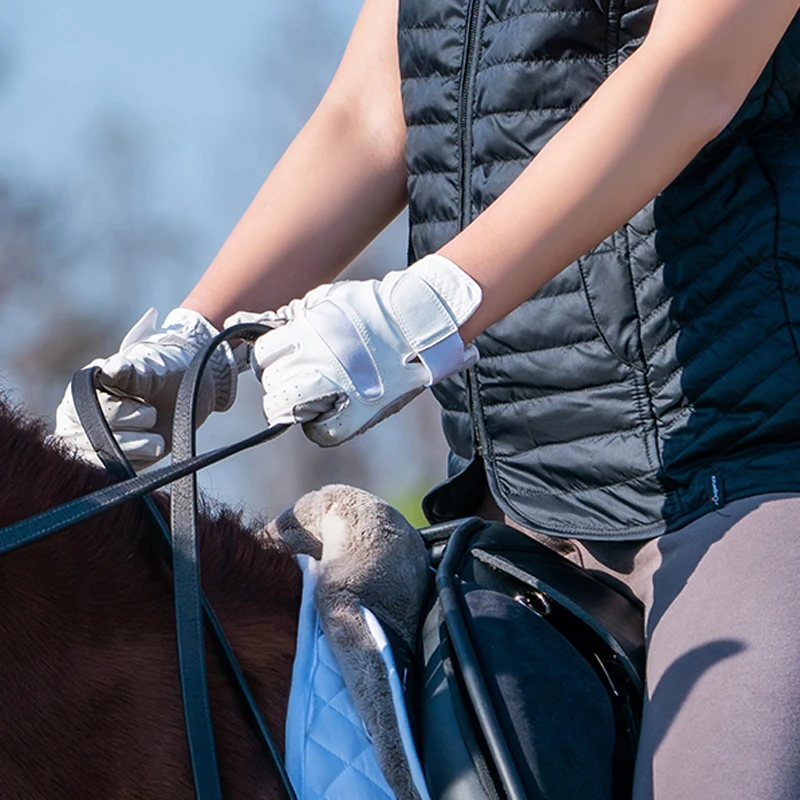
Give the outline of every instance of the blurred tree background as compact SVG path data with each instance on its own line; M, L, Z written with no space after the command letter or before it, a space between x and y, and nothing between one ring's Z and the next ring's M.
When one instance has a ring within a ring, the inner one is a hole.
M272 166L315 107L335 69L360 6L359 0L297 0L291 4L237 0L225 5L202 0L164 5L148 0L134 6L77 0L67 7L56 0L39 0L30 4L6 4L0 12L0 384L15 402L50 420L71 373L92 359L113 353L125 332L151 304L164 313L177 305L208 264ZM298 430L203 473L201 483L208 494L257 514L274 515L309 490L331 482L350 483L380 494L421 524L418 502L423 491L444 477L445 449L434 401L426 394L373 431L328 451L309 444ZM213 447L245 435L261 426L258 385L251 375L243 375L234 410L212 417L200 434L201 447ZM347 277L377 276L405 265L405 218L398 219L346 270Z

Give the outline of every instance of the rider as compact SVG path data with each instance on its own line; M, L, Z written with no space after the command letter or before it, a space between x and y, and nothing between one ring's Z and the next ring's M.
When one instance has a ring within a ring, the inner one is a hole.
M242 307L277 326L253 346L268 422L303 422L307 436L322 445L336 445L394 412L426 386L435 386L451 448L450 479L425 501L432 520L481 511L535 532L644 603L647 619L647 689L634 798L788 799L800 797L800 637L797 632L800 490L800 356L798 352L800 224L800 23L797 0L607 0L538 1L366 0L337 73L318 108L285 153L201 280L159 330L147 314L101 368L107 414L129 458L142 467L165 455L176 386L194 351ZM378 281L330 282L407 203L410 211L409 268ZM232 404L237 361L226 349L206 379L202 417ZM68 391L57 413L57 432L86 452Z

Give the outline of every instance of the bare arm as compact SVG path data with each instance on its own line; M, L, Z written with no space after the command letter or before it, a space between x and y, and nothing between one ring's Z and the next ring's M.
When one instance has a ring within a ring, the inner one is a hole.
M275 309L336 276L403 208L406 201L405 178L405 128L402 112L396 37L397 0L366 0L340 65L320 105L267 178L263 186L196 287L180 305L198 311L218 327L234 311Z
M794 0L661 0L644 44L608 78L496 202L439 251L460 266L484 287L484 301L475 314L460 330L466 342L517 306L567 265L597 245L664 189L702 148L734 117L800 5Z

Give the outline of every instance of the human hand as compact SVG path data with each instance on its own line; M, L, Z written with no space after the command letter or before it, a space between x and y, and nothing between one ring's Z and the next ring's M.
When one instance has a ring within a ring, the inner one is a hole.
M171 431L175 402L181 379L196 353L219 332L205 318L192 310L180 308L168 313L161 328L156 328L157 312L151 307L122 340L119 352L106 359L95 360L89 366L99 366L99 396L101 407L122 450L137 470L147 467L167 454L171 447ZM196 424L201 425L211 412L228 410L235 398L238 368L230 346L225 342L213 354L202 379L196 411ZM73 446L80 455L88 460L99 463L78 419L69 384L56 411L56 425L54 436Z
M227 326L240 322L263 322L278 327L256 340L251 358L264 390L263 410L269 424L302 423L307 437L323 447L346 441L397 411L424 388L474 364L478 357L474 345L465 346L457 330L481 304L482 288L450 260L438 255L427 256L404 271L390 272L382 280L346 281L323 285L281 309L261 315L239 313L225 321Z

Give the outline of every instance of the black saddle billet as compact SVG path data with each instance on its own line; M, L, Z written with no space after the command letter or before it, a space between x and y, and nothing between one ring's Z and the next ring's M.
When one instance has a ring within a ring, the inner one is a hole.
M628 800L630 793L643 695L644 627L641 606L546 546L508 526L472 518L421 531L435 560L445 551L436 571L435 588L422 628L420 652L421 672L415 704L418 747L432 799L440 800Z

